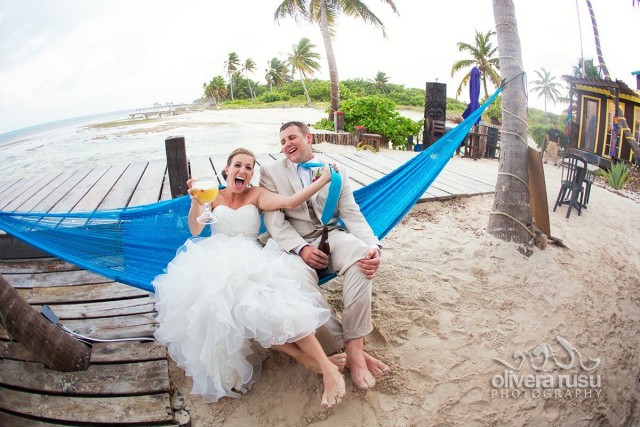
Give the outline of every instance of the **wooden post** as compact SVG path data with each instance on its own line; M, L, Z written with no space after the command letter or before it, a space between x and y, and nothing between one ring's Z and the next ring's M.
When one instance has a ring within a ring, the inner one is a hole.
M335 132L340 132L344 131L344 112L342 111L338 111L336 112L335 121Z
M81 371L88 369L90 364L91 348L67 334L61 329L54 325L27 303L9 283L0 274L0 315L8 334L29 351L50 369L66 372Z
M182 196L187 194L188 187L186 182L189 178L189 174L186 151L185 140L183 136L173 136L165 139L165 146L170 186L172 198Z
M426 82L425 99L424 122L423 148L426 148L438 139L445 132L434 132L434 121L441 121L443 124L446 120L446 84L433 82Z
M406 146L407 151L412 151L413 149L413 140L414 136L412 135L408 135L407 138L407 148Z
M353 139L353 144L351 145L357 146L363 139L363 135L366 131L367 130L365 126L355 126L354 130Z

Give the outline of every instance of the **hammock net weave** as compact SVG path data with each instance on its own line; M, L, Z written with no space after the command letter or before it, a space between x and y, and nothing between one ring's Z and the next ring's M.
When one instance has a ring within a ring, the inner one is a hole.
M142 206L100 211L61 213L25 212L0 212L0 229L49 254L116 281L153 292L152 280L162 273L181 245L191 237L186 220L191 201L188 195L174 199ZM354 192L355 199L366 219L377 236L382 239L405 215L421 197L445 166L482 113L502 90L498 89L482 106L425 150L384 177ZM208 234L208 226L202 235Z

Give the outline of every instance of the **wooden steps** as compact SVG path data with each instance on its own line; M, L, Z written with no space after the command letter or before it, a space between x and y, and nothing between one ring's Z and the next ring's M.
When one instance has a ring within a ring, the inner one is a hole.
M132 341L96 343L92 346L91 365L88 370L79 372L61 372L48 369L20 344L11 340L4 328L0 325L0 426L20 426L77 425L174 425L167 354L165 347L155 342ZM147 292L108 280L53 258L0 262L0 272L37 311L46 303L60 318L60 323L81 334L101 339L151 337L156 328L153 296Z

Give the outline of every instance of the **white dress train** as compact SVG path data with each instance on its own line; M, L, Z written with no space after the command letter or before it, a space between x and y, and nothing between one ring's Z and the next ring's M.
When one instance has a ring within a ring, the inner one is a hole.
M219 219L213 226L213 237L189 239L180 249L163 274L154 278L158 328L154 335L158 341L166 345L172 358L193 380L192 394L202 395L204 402L214 402L225 396L240 398L260 377L262 356L251 347L257 342L264 348L298 340L313 332L329 319L329 310L320 308L318 293L303 292L289 258L271 239L263 248L256 239L260 225L260 217L256 205L246 205L236 210L225 206L216 206L215 213Z

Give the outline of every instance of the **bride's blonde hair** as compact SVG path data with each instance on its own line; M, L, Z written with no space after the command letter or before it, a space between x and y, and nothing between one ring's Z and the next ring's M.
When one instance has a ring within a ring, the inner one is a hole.
M236 155L240 154L244 154L249 156L252 157L254 165L255 167L256 158L254 154L250 150L243 148L236 148L230 153L228 157L226 166L224 170L223 170L221 174L225 180L227 179L227 175L226 168L230 166L233 159Z

